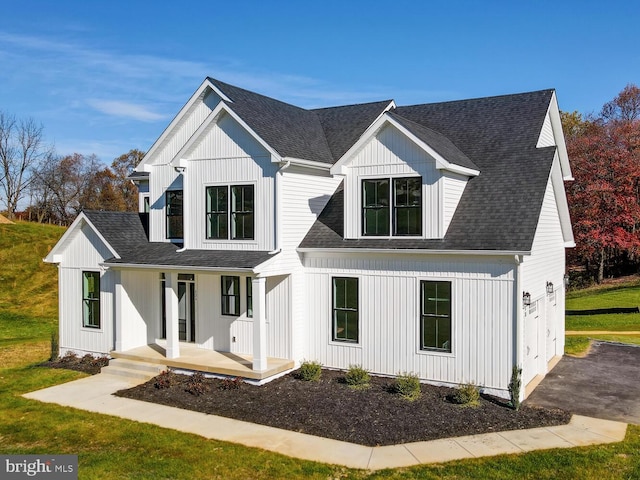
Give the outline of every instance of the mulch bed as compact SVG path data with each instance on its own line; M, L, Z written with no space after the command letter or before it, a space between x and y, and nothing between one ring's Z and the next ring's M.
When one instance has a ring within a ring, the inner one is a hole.
M40 365L44 367L68 369L83 372L92 375L100 373L102 367L107 366L109 362L108 357L94 357L88 354L81 357L80 356L68 354L55 360L44 362Z
M199 385L203 391L201 395L189 393L193 386L189 384L190 376L170 373L168 381L165 375L130 389L117 392L118 396L233 418L241 420L369 446L387 445L501 431L567 424L571 415L563 410L541 408L524 405L516 413L501 399L483 396L478 407L467 407L455 404L448 400L455 391L451 388L421 385L422 396L417 400L409 401L393 393L393 379L372 376L370 388L359 390L350 388L344 381L344 372L323 370L321 380L314 382L303 381L290 374L261 386L257 386L225 380L204 378ZM164 388L157 388L156 384L163 384Z

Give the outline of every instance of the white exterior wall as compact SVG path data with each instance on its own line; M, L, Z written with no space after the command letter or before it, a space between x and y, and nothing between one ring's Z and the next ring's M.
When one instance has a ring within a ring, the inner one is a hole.
M557 146L553 132L550 114L548 112L545 118L541 132L538 140L537 147L538 148L553 146Z
M121 270L119 273L122 286L120 304L122 319L122 350L127 350L152 343L161 336L161 304L159 275L157 271Z
M113 350L115 339L113 316L113 308L114 276L113 272L105 271L99 267L99 263L113 256L91 228L86 224L81 227L69 241L63 252L59 267L59 339L60 351L63 355L68 351L73 351L79 354L89 353L96 354L105 354ZM82 275L83 271L95 271L100 272L100 319L101 327L97 329L83 327L83 295Z
M467 177L449 172L443 172L442 178L443 188L443 236L445 235L468 181Z
M166 237L165 225L166 221L165 209L166 203L166 198L165 194L167 190L183 190L183 177L171 166L167 164L154 164L150 173L149 192L150 201L149 224L149 239L153 242L170 242Z
M515 265L512 258L503 257L467 257L410 255L354 254L307 254L305 258L307 283L307 313L310 330L308 346L303 358L320 361L324 366L344 369L353 364L358 364L376 374L395 375L399 372L415 372L422 380L444 384L475 383L495 394L508 397L507 388L514 356L514 317ZM420 280L443 280L452 282L452 353L423 351L419 349L420 321ZM357 345L331 341L332 303L332 276L355 277L359 279L359 341Z
M435 167L435 160L394 127L386 126L374 138L359 151L348 165L349 173L345 179L345 238L359 238L361 234L361 183L364 178L421 176L423 184L422 194L423 198L423 238L441 238L443 234L442 178L441 174Z
M526 384L537 375L547 373L547 361L556 355L562 355L564 350L564 302L565 247L552 182L548 181L531 255L525 257L521 267L522 277L522 290L531 293L532 306L525 309L524 315L523 380ZM546 293L546 282L553 283L554 293L550 295Z

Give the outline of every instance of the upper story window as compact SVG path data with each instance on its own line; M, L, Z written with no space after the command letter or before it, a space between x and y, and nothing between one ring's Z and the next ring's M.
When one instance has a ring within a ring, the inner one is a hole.
M207 239L222 239L241 240L254 239L254 185L236 185L234 186L210 186L206 188L206 205Z
M183 190L171 190L166 192L166 237L169 239L184 239L183 228Z
M362 181L362 236L422 236L422 177L408 177L406 178L395 178L367 179Z

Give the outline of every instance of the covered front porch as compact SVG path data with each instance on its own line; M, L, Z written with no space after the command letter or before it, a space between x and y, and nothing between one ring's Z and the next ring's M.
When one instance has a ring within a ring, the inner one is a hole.
M167 366L171 368L197 371L220 375L239 377L259 381L268 379L283 372L290 370L294 367L294 361L286 359L267 357L266 362L267 367L259 371L253 369L253 359L251 355L244 355L227 352L222 352L200 348L191 343L180 342L180 355L175 358L167 358L166 353L166 341L159 340L155 343L130 349L125 351L113 351L109 353L112 357Z

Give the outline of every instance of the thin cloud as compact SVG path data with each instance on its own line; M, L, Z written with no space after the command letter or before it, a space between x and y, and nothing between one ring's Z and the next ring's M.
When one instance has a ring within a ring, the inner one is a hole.
M167 116L152 111L143 105L128 102L113 100L109 100L89 99L87 102L88 105L102 113L113 116L133 119L145 122L153 122L167 118Z

